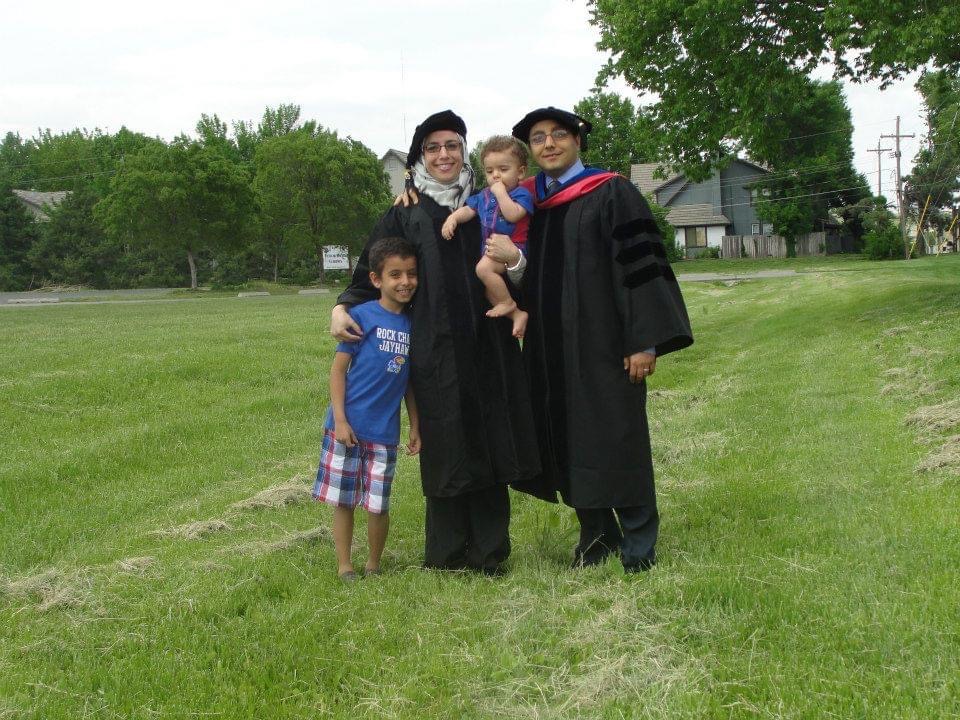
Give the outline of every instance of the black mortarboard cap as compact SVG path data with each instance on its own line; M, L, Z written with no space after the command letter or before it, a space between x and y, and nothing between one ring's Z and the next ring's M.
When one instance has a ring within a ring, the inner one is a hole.
M573 113L550 106L531 111L513 127L512 132L513 136L528 144L530 131L533 125L543 120L552 119L577 133L580 139L580 150L586 150L587 144L587 135L592 129L591 123L585 119Z
M407 167L413 167L422 155L422 147L426 138L430 133L440 130L448 130L457 133L466 139L466 126L462 118L450 110L445 110L429 116L420 124L416 128L411 144L407 160Z

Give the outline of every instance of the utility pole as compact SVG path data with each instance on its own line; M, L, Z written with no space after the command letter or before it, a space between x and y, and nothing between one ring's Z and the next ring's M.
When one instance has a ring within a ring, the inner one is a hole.
M882 195L881 186L881 152L890 151L894 148L880 148L881 140L878 138L878 144L876 149L867 149L868 152L877 152L878 171L877 172L878 176L877 181L877 195L878 197Z
M881 134L881 138L891 138L895 139L895 149L894 156L896 159L896 187L898 203L901 238L904 248L905 259L909 259L910 250L906 239L905 210L903 199L901 172L901 161L900 138L913 138L915 134L905 135L900 133L900 116L896 116L896 130L894 135Z

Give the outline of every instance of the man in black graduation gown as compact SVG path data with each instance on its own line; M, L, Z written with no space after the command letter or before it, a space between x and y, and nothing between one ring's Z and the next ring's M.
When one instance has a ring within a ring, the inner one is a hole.
M626 571L646 570L653 564L659 524L646 411L646 378L654 372L658 358L693 343L688 315L655 222L641 193L621 175L584 167L578 155L585 146L591 124L574 114L551 107L531 111L513 129L513 135L528 144L542 172L528 182L538 204L530 226L521 306L531 314L524 346L543 472L532 481L515 482L513 486L556 502L556 492L575 509L582 529L574 557L575 567L604 562L609 553L619 553Z

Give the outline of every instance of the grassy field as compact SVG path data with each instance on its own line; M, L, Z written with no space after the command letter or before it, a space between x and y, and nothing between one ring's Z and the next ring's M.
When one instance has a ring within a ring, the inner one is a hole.
M802 270L795 278L683 284L697 339L692 349L662 359L651 385L650 410L663 521L658 566L648 574L626 577L616 563L576 573L566 569L576 529L572 511L514 494L513 553L509 575L495 579L420 571L423 508L415 459L400 462L384 576L345 587L335 577L329 510L309 500L332 343L325 333L332 296L287 296L247 299L205 297L175 302L0 309L0 718L933 718L960 717L960 362L960 256L878 264L849 259L751 265ZM716 261L682 264L687 271L742 272L747 266Z

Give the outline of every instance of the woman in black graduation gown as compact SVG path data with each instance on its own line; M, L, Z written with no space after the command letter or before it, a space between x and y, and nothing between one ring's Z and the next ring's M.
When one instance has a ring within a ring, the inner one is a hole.
M453 209L461 207L473 189L473 174L466 157L464 121L450 110L430 115L417 127L408 157L409 175L420 199L418 204L389 209L371 235L370 241L386 236L403 236L418 247L419 287L410 308L412 319L410 376L418 406L423 447L420 456L421 475L426 504L424 567L448 569L469 569L491 574L497 573L510 553L508 484L533 477L539 472L539 456L519 344L511 335L510 319L484 317L488 304L474 269L483 248L478 220L459 225L453 240L443 240L440 227ZM356 328L344 307L377 298L377 291L368 280L367 249L361 255L349 288L340 296L331 316L331 334L345 341Z

